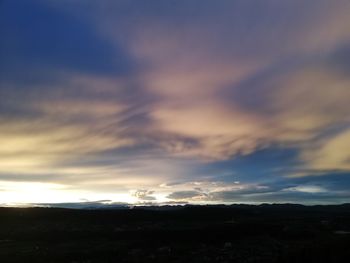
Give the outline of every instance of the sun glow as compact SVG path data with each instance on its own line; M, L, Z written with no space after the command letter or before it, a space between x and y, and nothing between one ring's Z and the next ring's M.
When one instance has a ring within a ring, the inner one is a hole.
M122 193L99 193L74 189L67 185L52 183L28 182L14 182L0 181L0 199L2 204L18 206L21 206L37 204L53 203L74 202L93 202L101 200L106 200L104 203L112 204L116 202L121 203L135 204L141 201L130 192Z

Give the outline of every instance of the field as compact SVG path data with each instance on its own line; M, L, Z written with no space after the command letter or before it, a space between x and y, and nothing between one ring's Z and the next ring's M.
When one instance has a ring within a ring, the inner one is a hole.
M51 208L0 208L0 262L201 262L287 262L325 262L329 263L347 262L350 257L350 205L326 206L308 206L285 204L283 205L258 205L206 206L144 207L113 209L87 209L83 210Z

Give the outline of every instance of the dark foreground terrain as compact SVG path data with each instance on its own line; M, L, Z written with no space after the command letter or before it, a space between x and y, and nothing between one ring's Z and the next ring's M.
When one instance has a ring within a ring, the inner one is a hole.
M331 263L350 262L350 205L328 206L272 205L249 206L245 205L223 206L147 207L140 207L132 209L96 210L82 210L47 208L0 208L0 262L187 262L270 262L324 262Z

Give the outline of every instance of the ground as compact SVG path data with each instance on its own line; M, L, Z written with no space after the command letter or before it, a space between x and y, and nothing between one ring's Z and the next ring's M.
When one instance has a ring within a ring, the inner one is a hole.
M282 205L265 205L253 206L243 205L221 206L148 207L113 209L87 209L83 210L48 208L0 208L0 262L7 262L206 262L277 262L328 262L346 262L350 255L350 205L324 206L306 206L286 204Z

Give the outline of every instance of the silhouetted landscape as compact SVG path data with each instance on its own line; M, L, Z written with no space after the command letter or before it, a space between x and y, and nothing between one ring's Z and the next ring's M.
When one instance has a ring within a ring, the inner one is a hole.
M0 208L0 262L6 262L206 262L338 262L346 262L350 256L350 204L323 206L307 206L291 204L264 204L260 205L171 206L139 207L112 209L17 208Z

